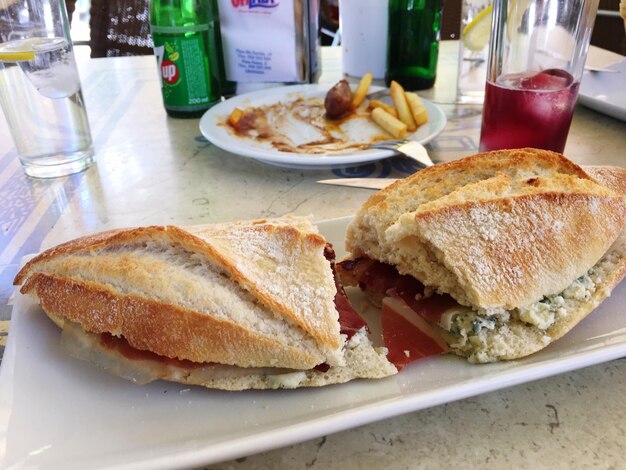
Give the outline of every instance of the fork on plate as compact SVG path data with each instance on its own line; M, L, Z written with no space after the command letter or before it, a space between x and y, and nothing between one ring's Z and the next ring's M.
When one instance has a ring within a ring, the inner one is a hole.
M369 146L369 148L376 149L382 149L391 150L400 155L402 155L412 159L423 167L431 166L434 164L429 156L425 147L417 141L406 139L401 139L397 140L390 140L377 142Z

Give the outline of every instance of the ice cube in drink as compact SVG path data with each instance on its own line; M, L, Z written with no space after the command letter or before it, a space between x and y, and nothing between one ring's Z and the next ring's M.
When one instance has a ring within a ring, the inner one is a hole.
M548 69L535 74L512 74L499 77L496 83L487 80L480 143L480 151L486 151L510 148L532 147L556 151L562 153L564 149L576 101L579 85L568 72L560 69Z
M37 38L36 42L31 40L35 56L33 60L17 62L19 66L40 94L46 97L56 99L69 97L79 91L80 86L73 52L64 38Z
M48 177L74 173L88 167L93 161L94 150L73 52L68 41L63 38L29 38L3 43L0 47L0 51L6 53L5 57L12 57L11 53L24 53L13 61L0 62L0 103L12 133L20 160L27 174L38 177Z

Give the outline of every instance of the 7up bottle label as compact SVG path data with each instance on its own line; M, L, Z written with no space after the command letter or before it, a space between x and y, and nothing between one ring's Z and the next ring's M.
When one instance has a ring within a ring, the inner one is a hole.
M207 54L207 37L209 29L209 25L197 25L189 27L168 27L152 26L155 53L161 78L162 92L165 106L168 111L187 112L201 111L207 108L219 99L219 90L214 90L212 86L210 64Z

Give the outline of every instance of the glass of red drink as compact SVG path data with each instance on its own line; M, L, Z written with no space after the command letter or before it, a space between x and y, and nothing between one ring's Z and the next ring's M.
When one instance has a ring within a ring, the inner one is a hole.
M598 4L598 0L495 0L480 142L480 150L485 151L512 148L532 147L563 152L572 118Z

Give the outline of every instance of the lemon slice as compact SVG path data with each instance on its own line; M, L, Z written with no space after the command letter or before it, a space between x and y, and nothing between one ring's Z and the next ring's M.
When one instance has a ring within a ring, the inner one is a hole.
M34 60L36 52L44 52L64 47L67 42L62 38L51 38L36 37L30 38L15 40L0 44L0 61L14 62Z
M489 41L491 28L491 18L493 7L493 5L489 5L478 13L474 18L462 31L461 38L464 46L471 51L478 52L482 51Z
M34 59L35 55L33 48L33 38L29 39L16 40L0 44L0 60L5 61L25 61Z

